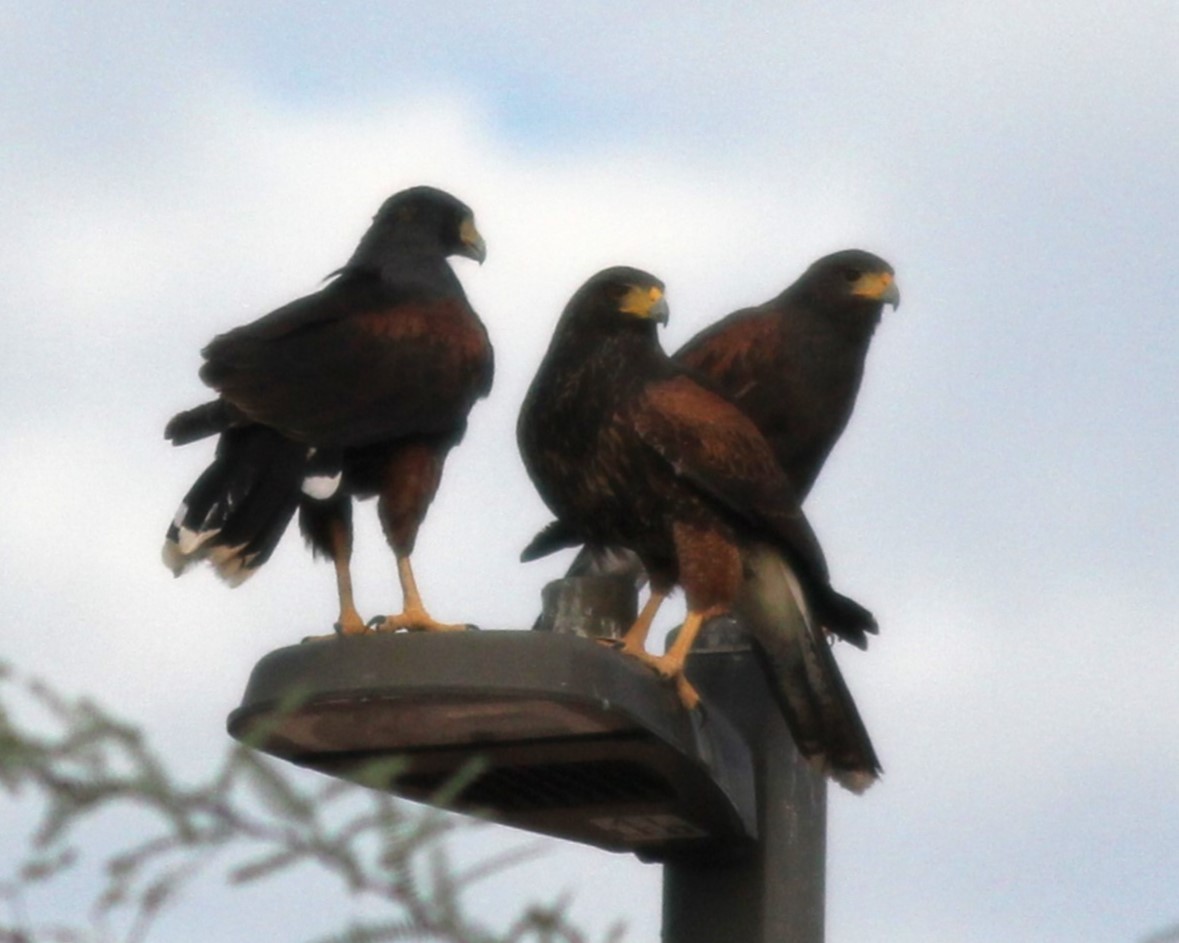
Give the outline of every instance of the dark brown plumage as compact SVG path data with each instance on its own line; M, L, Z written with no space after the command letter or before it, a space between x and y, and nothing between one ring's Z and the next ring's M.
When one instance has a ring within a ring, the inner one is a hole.
M761 305L734 312L695 335L674 356L678 362L704 376L747 414L769 442L800 503L804 500L850 418L862 380L869 345L885 304L900 303L893 270L885 260L861 250L846 250L818 259L798 280L773 299Z
M831 588L823 555L769 446L752 421L726 399L701 385L659 348L655 324L667 315L661 283L647 272L616 267L593 276L570 300L525 400L518 423L518 440L529 474L565 532L595 547L624 547L636 553L650 577L652 598L624 640L623 648L678 682L685 704L693 705L696 695L682 678L683 663L704 620L734 608L744 581L744 568L765 556L787 562L803 612L814 614L794 637L792 655L780 640L764 648L780 665L794 659L805 676L789 678L790 685L811 687L783 707L789 720L811 724L794 732L800 748L820 766L861 789L880 767L828 650L822 624L854 633L873 623L869 612ZM685 590L689 615L669 654L657 659L645 653L645 638L659 604L677 583Z
M765 304L736 311L698 333L674 354L674 359L739 406L766 439L789 482L795 500L801 504L810 491L827 458L848 423L860 387L869 345L885 304L898 305L899 297L892 267L880 257L852 248L817 259L793 284ZM575 560L568 575L608 572L640 578L635 560L608 548L590 547ZM524 552L529 560L579 542L559 525L549 525ZM862 648L868 643L863 631L845 633L845 639Z
M205 558L233 585L247 578L269 557L297 509L302 531L314 551L334 560L340 599L339 633L355 634L367 631L351 597L351 498L377 496L380 519L395 555L404 597L404 612L385 618L380 628L449 628L433 620L422 605L410 564L418 529L434 496L448 451L462 439L472 404L489 392L493 373L492 351L484 326L471 307L446 257L459 254L481 261L486 253L469 208L442 190L420 186L396 194L384 203L353 255L323 289L215 338L204 350L201 378L218 392L219 398L173 417L164 434L176 444L219 433L217 458L188 493L167 535L163 558L176 574Z

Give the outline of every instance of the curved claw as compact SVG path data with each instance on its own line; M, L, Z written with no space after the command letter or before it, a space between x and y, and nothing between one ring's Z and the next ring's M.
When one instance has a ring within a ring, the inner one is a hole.
M337 621L333 625L333 633L329 634L304 636L301 640L302 644L338 639L358 637L372 633L372 628L368 627L363 623L358 621L354 623ZM372 624L370 619L369 627Z
M451 624L441 623L435 620L423 609L408 609L400 614L384 616L377 616L369 620L368 625L370 630L378 632L394 632L403 629L409 631L465 631L469 628L468 624Z
M622 653L634 658L641 662L657 674L663 680L673 684L679 699L684 708L690 711L699 706L700 700L699 694L687 679L684 674L682 661L668 656L655 656L643 651L632 651L622 646L617 649Z
M361 620L358 615L353 619L342 619L333 624L333 628L336 636L340 637L357 636L371 633L371 628Z

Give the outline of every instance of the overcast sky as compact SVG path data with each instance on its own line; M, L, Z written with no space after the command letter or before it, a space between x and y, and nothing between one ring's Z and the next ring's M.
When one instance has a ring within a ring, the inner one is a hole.
M489 247L487 264L454 263L496 346L497 382L450 461L414 558L423 595L436 618L523 629L566 557L520 566L516 555L547 515L516 457L516 410L565 299L594 270L619 262L649 269L668 283L670 349L728 310L770 298L821 253L858 245L893 262L905 303L880 326L855 417L808 503L840 588L872 607L883 629L868 653L838 651L887 773L863 798L831 790L828 919L830 941L1133 941L1179 919L1179 600L1176 250L1179 212L1179 6L1160 2L756 3L705 12L683 3L69 3L0 2L0 231L5 253L0 391L0 591L8 619L4 659L145 722L181 770L198 777L224 744L223 724L259 656L327 626L336 612L332 572L290 538L260 575L232 593L205 570L174 581L157 554L177 501L211 456L208 442L174 451L160 436L169 415L202 400L198 350L212 335L309 291L345 260L383 198L416 182L444 186L472 206ZM632 942L658 939L660 869L551 841L544 859L487 892L492 910L573 890L576 915L592 930L624 918ZM272 895L216 891L169 914L155 940L297 940L342 924L353 904L309 877ZM358 511L357 594L364 614L394 610L400 598L371 504Z

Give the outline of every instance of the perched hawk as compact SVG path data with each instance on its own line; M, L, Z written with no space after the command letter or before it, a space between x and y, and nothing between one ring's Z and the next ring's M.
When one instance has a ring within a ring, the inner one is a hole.
M862 380L869 345L885 305L898 306L900 298L891 265L867 251L852 249L831 254L814 262L799 278L776 297L760 305L736 311L695 335L673 357L736 404L757 426L770 445L798 503L802 504L850 418ZM642 580L641 568L634 556L613 548L587 547L571 565L569 576L609 572ZM550 525L526 549L523 559L532 559L581 542L559 524ZM863 649L867 643L864 633L856 631L844 638Z
M399 192L383 204L352 256L324 288L215 338L203 351L202 380L219 394L217 399L174 416L164 433L176 445L219 434L215 460L189 490L168 530L162 557L175 574L206 558L232 586L242 582L268 559L297 509L304 536L315 553L330 558L335 565L340 609L336 632L352 635L368 631L354 604L350 576L352 498L377 497L380 520L395 557L403 595L403 612L373 620L382 629L446 629L426 612L409 563L418 531L437 489L447 453L463 438L471 405L491 390L494 355L485 329L446 259L457 254L483 262L485 247L468 206L443 191L423 186Z
M704 620L735 609L749 567L761 575L761 606L747 620L760 650L767 658L775 691L802 753L852 789L864 789L877 775L880 765L830 652L823 627L852 636L875 626L869 612L832 589L822 552L767 441L753 422L727 399L705 387L660 349L655 326L668 317L662 282L643 271L619 267L599 272L577 291L565 309L520 413L517 434L525 466L564 534L595 547L623 547L635 553L651 579L651 598L623 640L623 649L676 681L682 701L691 708L698 698L683 677L684 661ZM684 589L689 614L668 654L656 658L645 652L645 639L659 605L677 583ZM801 623L778 619L791 599L805 617Z
M886 304L896 307L901 300L892 267L881 258L861 250L845 250L819 259L777 297L758 306L736 311L695 335L675 355L676 361L706 377L752 419L770 444L800 503L805 499L851 415L862 380L869 345Z

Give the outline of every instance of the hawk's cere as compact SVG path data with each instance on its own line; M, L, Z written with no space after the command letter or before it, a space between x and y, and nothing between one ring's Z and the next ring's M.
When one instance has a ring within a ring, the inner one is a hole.
M327 556L335 563L340 609L337 632L360 634L367 629L353 602L350 573L352 497L377 497L380 520L394 553L403 594L403 612L384 618L380 628L441 629L422 605L410 563L418 529L435 494L447 454L463 437L472 404L491 390L494 358L486 331L446 259L456 254L482 262L486 251L469 208L446 192L423 186L401 191L385 201L350 259L324 288L215 338L204 350L200 377L219 394L217 399L174 416L164 433L176 445L219 434L215 459L187 494L166 537L163 559L177 575L204 558L233 586L243 581L268 559L297 509L303 534L315 553Z
M623 648L677 681L682 699L691 707L697 697L682 676L684 661L704 620L734 608L748 567L762 576L763 593L790 594L807 617L799 627L776 620L786 603L768 599L752 616L754 635L773 668L775 687L802 753L852 788L864 788L875 776L880 766L827 646L823 626L850 635L875 626L869 612L831 588L822 552L767 442L750 419L726 399L697 382L688 370L666 356L659 345L655 327L668 314L661 281L642 271L620 267L599 272L576 292L562 315L519 417L518 438L527 470L565 533L594 547L624 547L636 553L650 576L652 597L624 639ZM679 636L665 657L645 653L645 638L660 602L678 584L684 588L689 612Z

